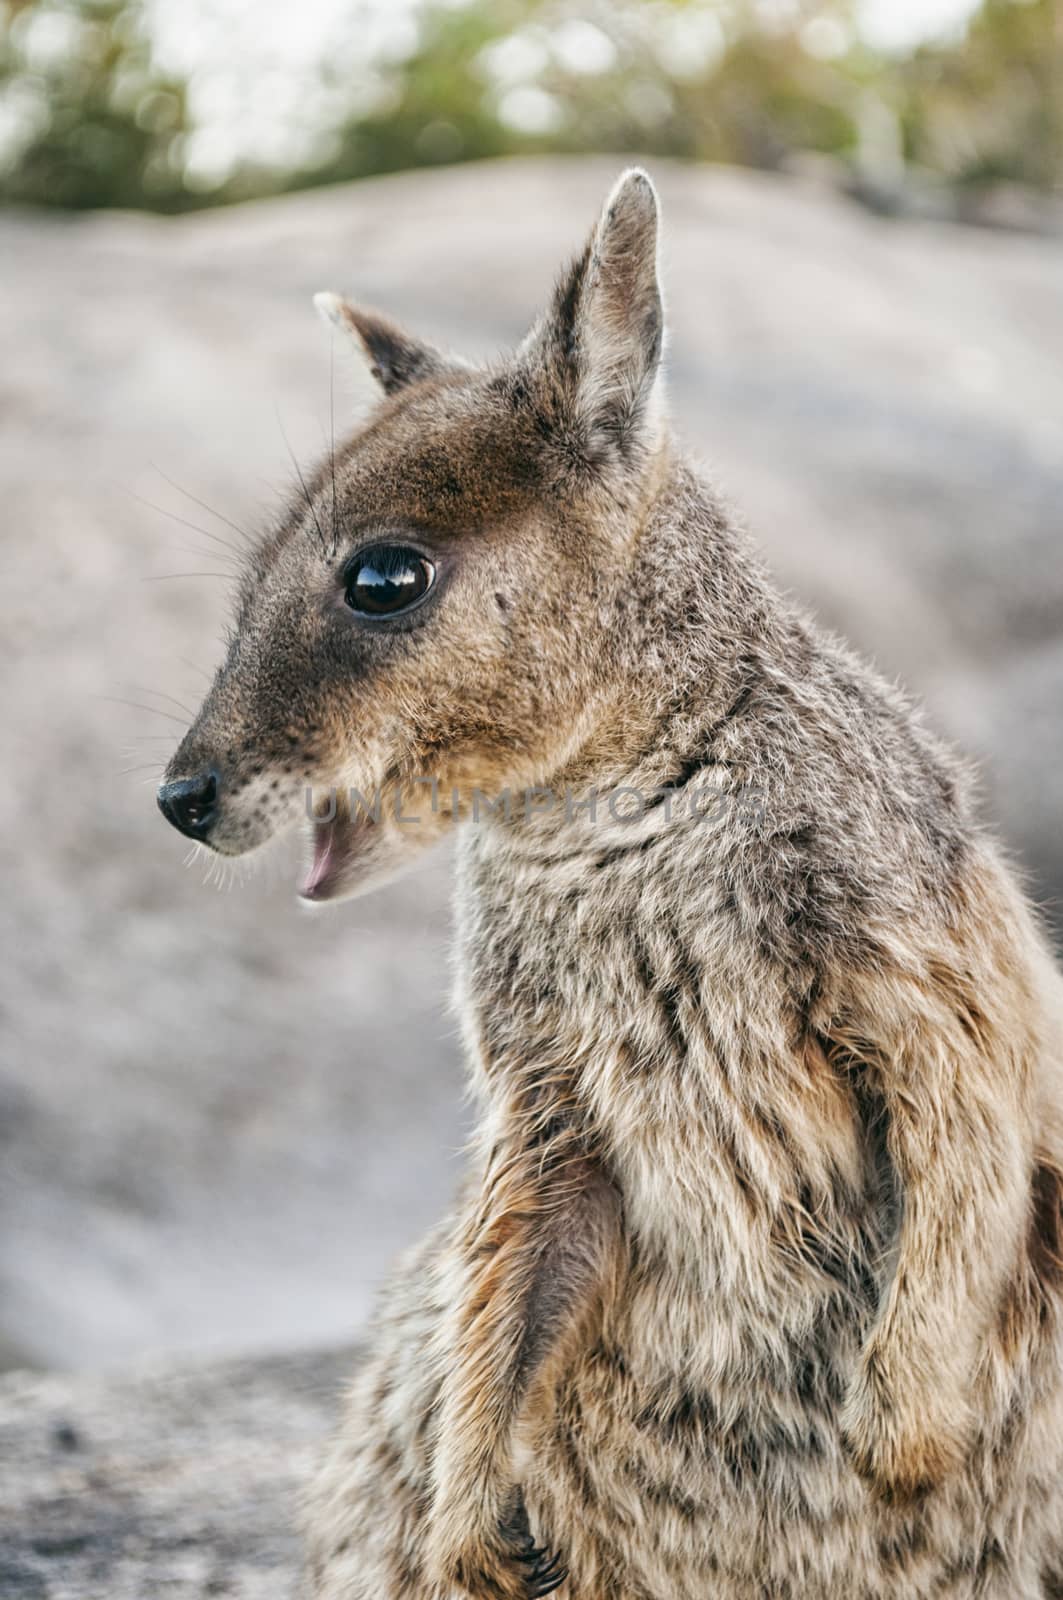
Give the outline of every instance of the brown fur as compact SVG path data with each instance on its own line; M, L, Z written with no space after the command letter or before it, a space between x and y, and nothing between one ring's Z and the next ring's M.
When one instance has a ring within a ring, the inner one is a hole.
M486 371L454 362L376 317L323 296L325 314L361 344L386 394L373 415L315 475L250 571L229 656L169 775L216 771L220 797L209 843L227 854L252 848L298 817L306 784L386 792L379 820L339 802L329 894L355 892L404 867L455 822L460 828L458 1000L481 1114L467 1181L450 1216L396 1276L313 1502L308 1587L317 1600L518 1600L553 1589L573 1600L879 1600L879 1596L1027 1600L1059 1594L1063 1564L1063 1044L1063 989L1023 895L972 814L964 771L897 692L776 595L708 487L678 458L662 413L656 199L644 174L624 178L544 316L515 355ZM387 625L357 623L342 601L347 562L361 546L385 538L417 546L437 564L427 603ZM581 803L621 785L652 798L632 821ZM721 799L711 824L686 814L711 782ZM439 780L440 805L426 814L424 777ZM396 799L423 821L398 822Z

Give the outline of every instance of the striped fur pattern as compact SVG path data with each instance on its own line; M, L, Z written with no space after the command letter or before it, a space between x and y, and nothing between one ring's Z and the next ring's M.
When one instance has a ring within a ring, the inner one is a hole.
M675 453L662 412L656 198L644 174L625 176L544 317L515 355L486 373L455 365L374 317L331 300L324 309L364 345L388 396L340 460L341 503L399 524L462 526L463 572L417 635L341 677L313 651L306 517L296 512L246 596L237 646L173 772L223 744L235 766L277 768L277 615L305 636L289 654L283 704L294 780L356 775L398 786L431 769L456 786L545 788L557 802L532 814L498 811L459 830L458 1002L480 1117L465 1182L449 1216L396 1273L310 1507L307 1593L315 1600L757 1600L1049 1600L1063 1591L1063 986L1013 874L974 817L966 772L902 696L775 592L713 492ZM290 818L234 803L229 848L237 850ZM622 787L649 798L630 818L562 801ZM384 823L365 849L372 877L388 859ZM711 820L688 814L708 790L718 797ZM448 477L464 487L458 510L438 485Z

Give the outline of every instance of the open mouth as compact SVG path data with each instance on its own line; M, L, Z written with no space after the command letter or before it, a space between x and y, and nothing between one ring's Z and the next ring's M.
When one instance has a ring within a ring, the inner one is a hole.
M364 862L370 846L374 823L367 818L353 819L348 808L338 799L331 817L313 821L310 835L311 855L309 864L299 890L300 899L315 903L327 901L342 893L353 873L356 863Z

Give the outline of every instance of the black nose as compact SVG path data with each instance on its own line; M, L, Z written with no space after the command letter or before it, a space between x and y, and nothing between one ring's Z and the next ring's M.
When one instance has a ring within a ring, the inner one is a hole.
M218 787L217 776L212 770L193 777L164 784L157 790L157 802L164 816L180 832L195 840L205 840L215 819Z

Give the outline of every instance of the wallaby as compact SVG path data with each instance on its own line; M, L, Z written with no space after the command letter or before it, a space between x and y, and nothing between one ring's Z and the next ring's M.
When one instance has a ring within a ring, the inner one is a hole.
M449 1217L397 1273L310 1509L307 1590L317 1600L527 1600L556 1590L572 1600L848 1600L1063 1597L1063 987L1027 901L973 812L966 772L899 694L774 590L714 492L678 454L664 412L656 191L635 169L618 181L589 240L523 344L492 367L467 365L330 294L318 304L368 361L383 397L316 472L250 564L227 658L168 770L159 805L177 828L228 856L252 850L313 808L305 897L337 900L395 873L456 824L458 1001L480 1113L466 1183Z

